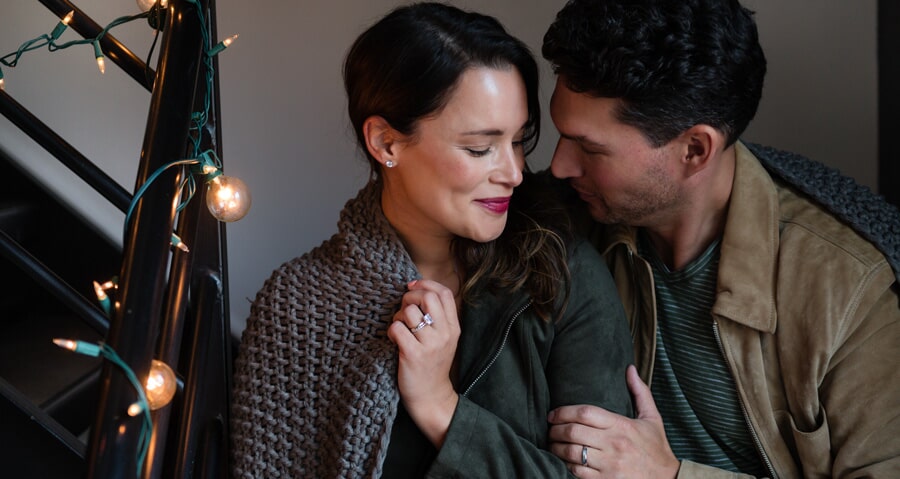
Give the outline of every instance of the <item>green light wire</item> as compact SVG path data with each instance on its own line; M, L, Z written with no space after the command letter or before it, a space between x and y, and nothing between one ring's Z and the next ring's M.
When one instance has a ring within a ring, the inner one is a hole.
M125 228L124 234L127 236L127 230L133 211L141 197L154 180L158 178L164 171L171 167L177 166L200 165L200 161L196 159L186 159L164 164L151 174L134 195L127 211L124 224ZM181 181L180 188L183 188L187 184L192 184L193 180L192 175L186 175L186 178ZM191 187L188 192L192 195L196 187Z
M82 341L74 341L75 345L74 352L93 357L101 356L120 368L138 395L138 403L141 408L142 416L142 422L138 445L138 452L136 470L136 477L140 478L152 438L153 425L149 405L143 385L139 381L133 371L110 345L103 343L94 344Z
M50 34L44 34L25 42L15 51L3 56L0 60L0 63L11 68L16 66L19 60L25 53L42 48L47 45L48 50L52 52L68 48L75 45L92 44L99 41L113 28L126 23L139 19L149 17L150 12L144 12L135 15L119 17L111 22L94 38L88 38L66 42L58 45Z
M149 406L143 386L141 385L133 371L119 356L113 348L104 343L100 345L102 355L120 368L124 373L138 394L138 401L142 410L143 422L139 438L138 447L139 453L137 458L136 477L140 477L152 437L153 424Z

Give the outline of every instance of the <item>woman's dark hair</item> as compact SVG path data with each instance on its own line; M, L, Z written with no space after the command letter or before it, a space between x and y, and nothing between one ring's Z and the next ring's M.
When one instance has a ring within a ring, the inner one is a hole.
M654 147L664 145L695 124L706 124L724 132L728 146L736 142L755 114L761 97L766 64L751 11L741 6L737 0L570 0L560 12L544 37L542 53L571 90L593 96L620 99L618 119L639 129Z
M369 157L373 175L378 177L379 165L367 150L362 126L366 119L374 115L382 117L396 130L413 137L419 120L438 114L448 101L465 71L474 67L515 68L524 82L527 96L528 116L525 126L526 153L531 152L538 141L540 125L540 110L538 94L538 67L530 51L524 43L509 34L495 18L437 3L420 3L397 8L360 35L351 47L344 63L343 76L348 99L348 113L361 148Z
M525 86L528 115L524 130L525 152L530 153L538 141L540 128L540 111L538 91L538 67L528 47L507 32L495 18L439 3L418 3L395 9L360 35L351 47L344 63L343 76L348 99L348 113L360 147L369 160L373 180L380 183L381 166L368 151L362 125L371 116L381 116L397 131L414 138L420 120L437 115L448 102L465 71L479 67L503 69L514 68L520 75ZM473 299L474 286L481 281L488 281L488 290L525 287L532 297L538 313L548 319L559 298L568 295L568 273L565 260L565 247L561 239L567 227L535 222L545 220L541 212L517 208L520 185L513 197L507 226L499 239L488 243L479 243L458 237L453 243L452 252L466 272L460 294L467 301ZM557 216L549 215L549 219L561 223Z

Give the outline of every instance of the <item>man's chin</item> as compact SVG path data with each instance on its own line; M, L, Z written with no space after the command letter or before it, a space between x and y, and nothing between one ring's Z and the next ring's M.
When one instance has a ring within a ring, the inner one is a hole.
M593 219L597 222L604 224L614 224L618 222L617 220L610 215L610 211L605 206L588 203L588 209L589 213Z

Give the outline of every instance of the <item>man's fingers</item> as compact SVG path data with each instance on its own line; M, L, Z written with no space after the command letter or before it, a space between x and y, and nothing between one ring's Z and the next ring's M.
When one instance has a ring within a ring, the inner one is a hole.
M656 406L651 392L649 388L640 378L635 366L629 364L626 374L626 379L629 390L633 396L635 405L637 418L642 419L658 419L661 423L661 417Z
M606 429L611 427L616 424L621 416L596 406L588 405L571 405L560 407L551 411L548 416L548 421L552 424L557 424L576 423L591 427L602 429Z
M558 457L568 463L582 465L582 457L583 445L563 442L551 442L550 447L551 452Z

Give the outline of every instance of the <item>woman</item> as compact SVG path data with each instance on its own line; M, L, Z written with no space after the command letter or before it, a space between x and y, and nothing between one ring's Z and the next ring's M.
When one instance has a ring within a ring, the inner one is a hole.
M524 156L538 140L539 116L536 63L524 45L506 33L495 19L440 4L425 3L398 8L363 33L350 49L343 69L351 122L372 169L372 180L342 210L338 233L317 248L277 269L255 299L236 364L232 433L237 477L566 477L566 464L547 450L547 412L561 404L590 403L625 414L631 411L623 373L631 358L630 340L611 278L597 254L585 243L568 241L566 216L531 177L523 184Z

